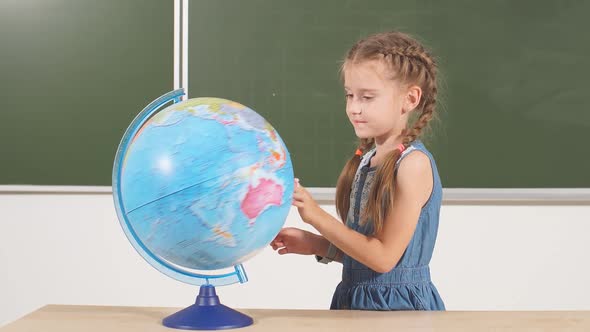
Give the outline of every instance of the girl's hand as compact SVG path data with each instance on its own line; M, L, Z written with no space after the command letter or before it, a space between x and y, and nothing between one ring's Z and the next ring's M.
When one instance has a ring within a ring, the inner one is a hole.
M310 255L315 254L316 246L320 239L319 236L307 231L296 228L283 228L271 243L271 247L281 255L289 253L304 255Z
M308 223L313 225L313 221L323 217L322 216L327 213L322 209L320 207L310 194L304 187L299 184L299 180L295 178L295 187L293 197L293 201L292 205L296 206L301 217L304 222Z

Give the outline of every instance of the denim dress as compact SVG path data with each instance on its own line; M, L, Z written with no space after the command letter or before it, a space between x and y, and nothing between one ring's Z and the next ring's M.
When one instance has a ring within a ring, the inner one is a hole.
M415 141L403 152L395 167L396 173L402 159L414 151L420 151L424 153L430 158L433 176L433 189L430 197L427 202L422 208L415 231L409 244L395 268L386 273L378 273L343 253L343 261L342 280L338 285L332 298L331 309L386 310L445 310L444 304L430 277L429 263L431 259L437 235L442 194L442 187L435 162L431 154L420 141ZM350 205L346 223L348 227L370 237L373 233L372 221L361 225L359 220L367 201L376 171L375 167L369 167L370 160L375 153L374 149L363 156L352 186Z

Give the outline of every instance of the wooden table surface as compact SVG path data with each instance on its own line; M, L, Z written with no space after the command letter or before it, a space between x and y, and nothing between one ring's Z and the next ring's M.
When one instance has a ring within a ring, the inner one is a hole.
M590 311L493 311L399 312L347 311L312 310L250 309L239 310L254 318L254 325L234 331L274 331L281 332L298 331L336 331L340 332L351 331L371 332L390 331L590 331ZM48 305L1 328L0 332L31 332L35 331L52 332L113 332L124 331L128 332L183 331L167 328L160 323L163 318L179 310L178 308L88 306Z

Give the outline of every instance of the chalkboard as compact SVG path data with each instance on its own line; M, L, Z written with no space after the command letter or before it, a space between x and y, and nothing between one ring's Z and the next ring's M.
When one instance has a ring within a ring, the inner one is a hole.
M590 99L586 97L590 67L590 44L583 38L590 27L586 16L590 9L590 1L545 2L500 0L496 1L305 0L189 1L189 97L213 96L235 100L256 110L276 128L290 150L296 174L307 187L333 187L344 161L354 152L356 139L344 113L344 98L338 70L345 52L359 38L375 32L396 29L414 35L438 56L441 71L439 119L424 140L436 158L445 188L563 188L590 187L590 158L586 145L590 140ZM77 185L110 185L114 153L126 127L140 110L152 100L173 89L173 2L157 0L95 1L37 0L27 1L5 0L0 5L0 184Z
M138 112L152 100L173 88L173 2L157 0L103 0L99 1L79 0L2 0L0 7L0 184L71 185L110 185L112 168L117 146L126 128Z
M354 153L356 139L345 115L343 90L338 73L340 62L348 49L358 38L374 32L397 29L414 35L438 56L441 74L440 118L424 141L436 157L444 187L491 188L590 187L590 155L586 146L590 141L590 99L587 94L590 71L590 43L582 37L590 28L587 17L590 7L588 1L471 1L449 0L442 1L358 0L241 1L203 0L189 3L189 97L217 96L236 100L256 110L274 126L285 141L292 155L295 172L307 186L333 187L343 163Z

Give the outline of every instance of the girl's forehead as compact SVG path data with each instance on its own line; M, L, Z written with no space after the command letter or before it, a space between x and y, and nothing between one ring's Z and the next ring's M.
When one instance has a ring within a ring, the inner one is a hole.
M378 60L370 60L368 61L349 63L345 64L343 72L344 74L344 84L345 88L354 89L379 89L388 87L394 82L386 77L390 76L389 70L383 62Z

